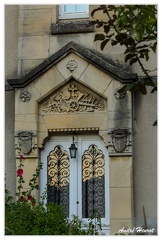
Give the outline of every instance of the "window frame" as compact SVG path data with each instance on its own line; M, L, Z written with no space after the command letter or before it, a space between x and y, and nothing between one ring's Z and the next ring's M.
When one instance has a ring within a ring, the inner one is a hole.
M89 5L87 4L83 4L86 6L86 10L85 13L81 12L80 14L80 12L66 13L64 11L64 7L65 5L63 4L61 5L59 5L59 14L58 19L72 19L85 18L89 18ZM76 3L75 5L77 5Z

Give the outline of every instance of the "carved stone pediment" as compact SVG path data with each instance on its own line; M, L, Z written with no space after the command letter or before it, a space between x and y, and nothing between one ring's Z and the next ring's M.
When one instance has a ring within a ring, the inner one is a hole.
M80 84L75 81L70 81L69 83L65 85L65 86L55 93L47 100L41 105L41 112L42 114L61 113L68 113L85 112L104 111L106 106L106 102L105 99L95 93L91 90Z

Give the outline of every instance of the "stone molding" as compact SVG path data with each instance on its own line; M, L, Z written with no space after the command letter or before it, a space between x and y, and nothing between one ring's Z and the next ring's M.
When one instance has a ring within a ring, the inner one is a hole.
M5 84L5 91L14 91L14 89L11 85L7 84Z
M43 74L56 64L63 58L68 54L72 52L76 54L78 54L82 57L88 62L114 78L124 84L133 82L137 80L137 74L133 73L129 73L128 71L125 71L118 67L112 60L108 59L103 55L102 55L96 51L96 52L86 48L76 43L71 41L66 45L46 60L31 71L21 78L17 79L9 79L7 80L10 85L14 88L22 88L26 86L32 82Z
M65 132L63 133L68 132L72 132L70 133L75 132L86 132L93 131L91 132L99 131L99 128L97 127L94 127L90 128L62 128L48 129L48 132L60 132L58 133Z

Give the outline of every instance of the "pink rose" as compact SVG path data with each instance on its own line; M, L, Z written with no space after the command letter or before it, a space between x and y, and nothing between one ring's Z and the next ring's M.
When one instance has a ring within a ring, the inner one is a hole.
M24 197L22 196L20 196L19 200L20 202L24 202Z
M17 177L20 176L22 176L23 172L24 172L23 169L19 168L17 171Z
M20 159L25 159L23 155L20 155Z
M29 202L30 201L31 201L33 197L30 195L28 197Z

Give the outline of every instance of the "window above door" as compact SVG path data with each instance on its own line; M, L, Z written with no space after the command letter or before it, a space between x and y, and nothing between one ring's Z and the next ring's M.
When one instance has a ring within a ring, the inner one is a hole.
M69 4L65 5L59 5L59 19L67 19L84 18L89 18L89 5L85 4Z

